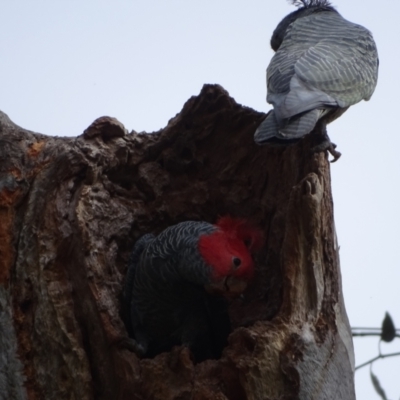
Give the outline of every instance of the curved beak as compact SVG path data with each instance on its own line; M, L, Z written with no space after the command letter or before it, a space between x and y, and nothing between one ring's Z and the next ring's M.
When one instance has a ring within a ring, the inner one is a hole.
M232 276L228 276L216 282L213 282L205 286L206 291L212 294L218 294L223 296L229 299L237 298L244 292L247 287L247 283L245 280L236 278Z

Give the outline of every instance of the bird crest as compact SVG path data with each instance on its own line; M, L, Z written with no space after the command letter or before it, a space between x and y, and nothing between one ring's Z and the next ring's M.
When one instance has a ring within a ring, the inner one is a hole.
M253 226L247 221L243 219L239 218L233 218L229 216L225 216L218 219L216 226L222 230L226 234L233 237L236 237L243 241L248 249L251 251L255 251L259 250L262 246L263 239L263 235L261 231Z
M332 4L327 0L289 0L292 4L300 8L309 8L313 7L324 8L331 8Z

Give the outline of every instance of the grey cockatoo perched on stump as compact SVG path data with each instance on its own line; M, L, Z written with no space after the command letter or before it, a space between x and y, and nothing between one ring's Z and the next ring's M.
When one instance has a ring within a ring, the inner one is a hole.
M376 46L371 33L363 27L346 20L335 10L327 0L301 0L291 2L300 8L286 16L279 24L273 33L271 40L271 47L276 52L267 69L267 102L273 105L274 109L270 112L255 132L255 143L260 144L285 144L295 142L316 128L321 137L321 144L315 150L329 150L336 160L340 155L328 138L325 126L340 116L352 105L362 100L370 100L377 83L379 59Z

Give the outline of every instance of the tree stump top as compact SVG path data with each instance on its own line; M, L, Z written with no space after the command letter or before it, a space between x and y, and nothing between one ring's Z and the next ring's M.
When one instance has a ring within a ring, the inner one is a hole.
M7 372L0 372L0 380L5 382L0 398L25 399L255 399L354 399L352 340L341 292L340 269L334 224L329 161L324 153L312 154L312 135L289 147L257 147L252 134L265 115L237 104L221 86L205 85L200 94L189 99L179 114L170 120L165 128L152 134L128 132L120 122L110 117L100 117L78 137L50 137L25 130L12 123L5 114L0 113L0 280L1 331L0 352L8 361ZM204 220L213 222L221 215L243 217L262 227L266 239L264 248L257 257L257 277L247 292L244 301L234 301L229 312L235 328L221 359L194 364L187 349L180 347L151 359L140 360L132 353L118 345L118 340L127 335L121 316L121 291L129 254L135 241L144 233L156 233L183 220Z

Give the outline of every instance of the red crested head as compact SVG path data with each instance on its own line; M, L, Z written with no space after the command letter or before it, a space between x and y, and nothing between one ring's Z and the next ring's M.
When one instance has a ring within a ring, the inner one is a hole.
M253 277L254 271L254 263L252 258L251 251L258 250L262 245L263 236L260 230L252 226L247 222L243 220L230 217L221 217L215 226L217 230L211 234L201 236L199 240L199 251L206 263L212 267L213 271L213 280L223 282L227 291L230 291L229 286L225 278L231 278L236 281L245 282L249 281Z

